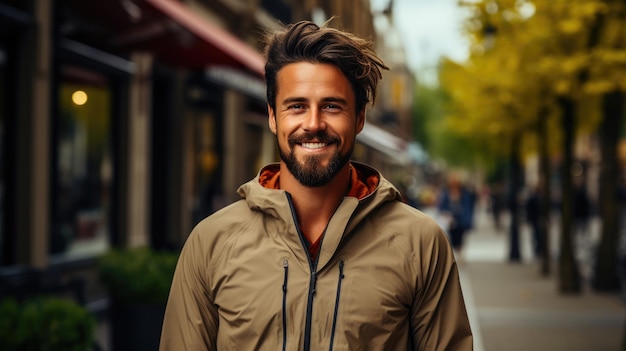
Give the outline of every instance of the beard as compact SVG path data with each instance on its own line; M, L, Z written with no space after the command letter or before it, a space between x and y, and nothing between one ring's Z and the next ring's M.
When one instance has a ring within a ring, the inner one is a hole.
M328 184L349 161L353 152L354 144L352 144L348 152L342 155L339 151L333 153L327 166L322 165L327 156L321 155L305 155L301 163L297 158L294 151L297 144L311 140L315 140L324 143L337 143L340 141L331 137L323 131L316 133L308 133L298 136L290 136L288 140L289 152L285 152L279 145L279 149L281 160L286 164L287 168L302 185L309 187L319 187Z

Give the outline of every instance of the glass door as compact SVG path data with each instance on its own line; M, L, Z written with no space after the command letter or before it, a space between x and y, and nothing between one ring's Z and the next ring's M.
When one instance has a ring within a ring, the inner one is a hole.
M113 170L112 153L112 88L108 77L96 71L75 65L65 64L60 67L60 75L57 99L58 112L56 116L54 136L55 144L52 209L53 221L50 242L50 254L68 258L90 256L106 251L109 246L109 237Z

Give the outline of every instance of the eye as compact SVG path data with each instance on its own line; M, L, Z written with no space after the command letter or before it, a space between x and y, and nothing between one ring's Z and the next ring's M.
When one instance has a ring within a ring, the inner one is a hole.
M293 105L289 105L288 108L290 110L301 110L305 108L306 107L302 104L291 104Z
M339 111L341 110L341 106L336 104L329 104L325 105L324 109L332 111Z

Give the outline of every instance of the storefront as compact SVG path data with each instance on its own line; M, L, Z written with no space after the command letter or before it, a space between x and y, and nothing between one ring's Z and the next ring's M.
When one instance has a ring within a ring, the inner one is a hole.
M150 72L144 83L150 87L145 105L148 122L142 125L143 130L134 130L131 126L121 131L129 144L124 145L123 138L119 138L113 143L127 151L121 155L119 168L121 193L117 200L128 200L128 196L140 190L131 200L112 206L118 210L117 225L121 234L113 234L111 243L123 246L149 245L159 249L175 249L180 246L193 226L201 219L234 199L236 183L249 177L256 163L249 160L259 157L249 154L263 150L254 144L264 136L259 124L267 121L258 117L265 114L264 92L258 87L262 85L263 60L255 50L218 26L209 22L183 3L160 0L145 0L131 10L120 5L85 4L81 1L70 2L70 8L92 23L97 23L109 31L111 50L127 56L140 52L148 54L152 59ZM147 169L133 170L137 162L144 163ZM131 110L128 123L132 124L137 112ZM135 151L146 146L143 154ZM128 189L128 195L124 195L123 189ZM144 146L138 140L146 142Z
M168 103L168 98L174 94L166 76L161 77L163 81L154 83L153 107L152 150L151 222L152 246L158 248L179 248L194 225L204 218L237 198L236 190L239 185L255 175L260 164L274 160L274 145L272 136L267 127L266 104L260 100L259 87L265 88L258 78L231 68L213 67L201 72L190 73L184 83L184 96ZM242 86L236 86L237 78L245 79L247 83ZM170 106L176 101L180 104L176 107ZM228 75L228 79L224 80L222 74ZM167 113L174 109L178 113Z
M239 185L254 177L262 165L278 160L274 136L268 130L263 76L264 60L255 49L208 19L204 10L190 9L186 3L167 0L147 0L136 2L91 2L76 0L52 2L33 0L24 5L17 0L12 8L0 6L0 100L8 102L0 104L0 159L3 165L0 181L0 263L5 266L23 264L44 267L56 264L79 262L93 263L93 258L113 247L151 246L158 249L178 249L198 221L237 198L236 191ZM402 148L380 146L380 141L396 139L375 135L366 129L360 139L367 149L362 153L367 161L372 158L396 164ZM382 149L383 156L370 152L369 148Z
M196 222L235 198L236 186L255 175L260 164L274 160L273 138L268 137L264 97L263 60L253 48L178 2L159 0L138 1L133 9L121 4L68 0L56 2L31 1L0 5L0 183L0 266L23 264L41 267L80 262L87 263L112 247L145 246L177 249Z

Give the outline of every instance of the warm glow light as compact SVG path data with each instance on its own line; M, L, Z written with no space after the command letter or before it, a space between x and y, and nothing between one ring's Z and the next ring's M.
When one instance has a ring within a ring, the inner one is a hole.
M75 91L72 95L72 100L75 104L80 106L85 104L87 102L88 98L87 94L83 91L81 90L77 90L79 91Z

